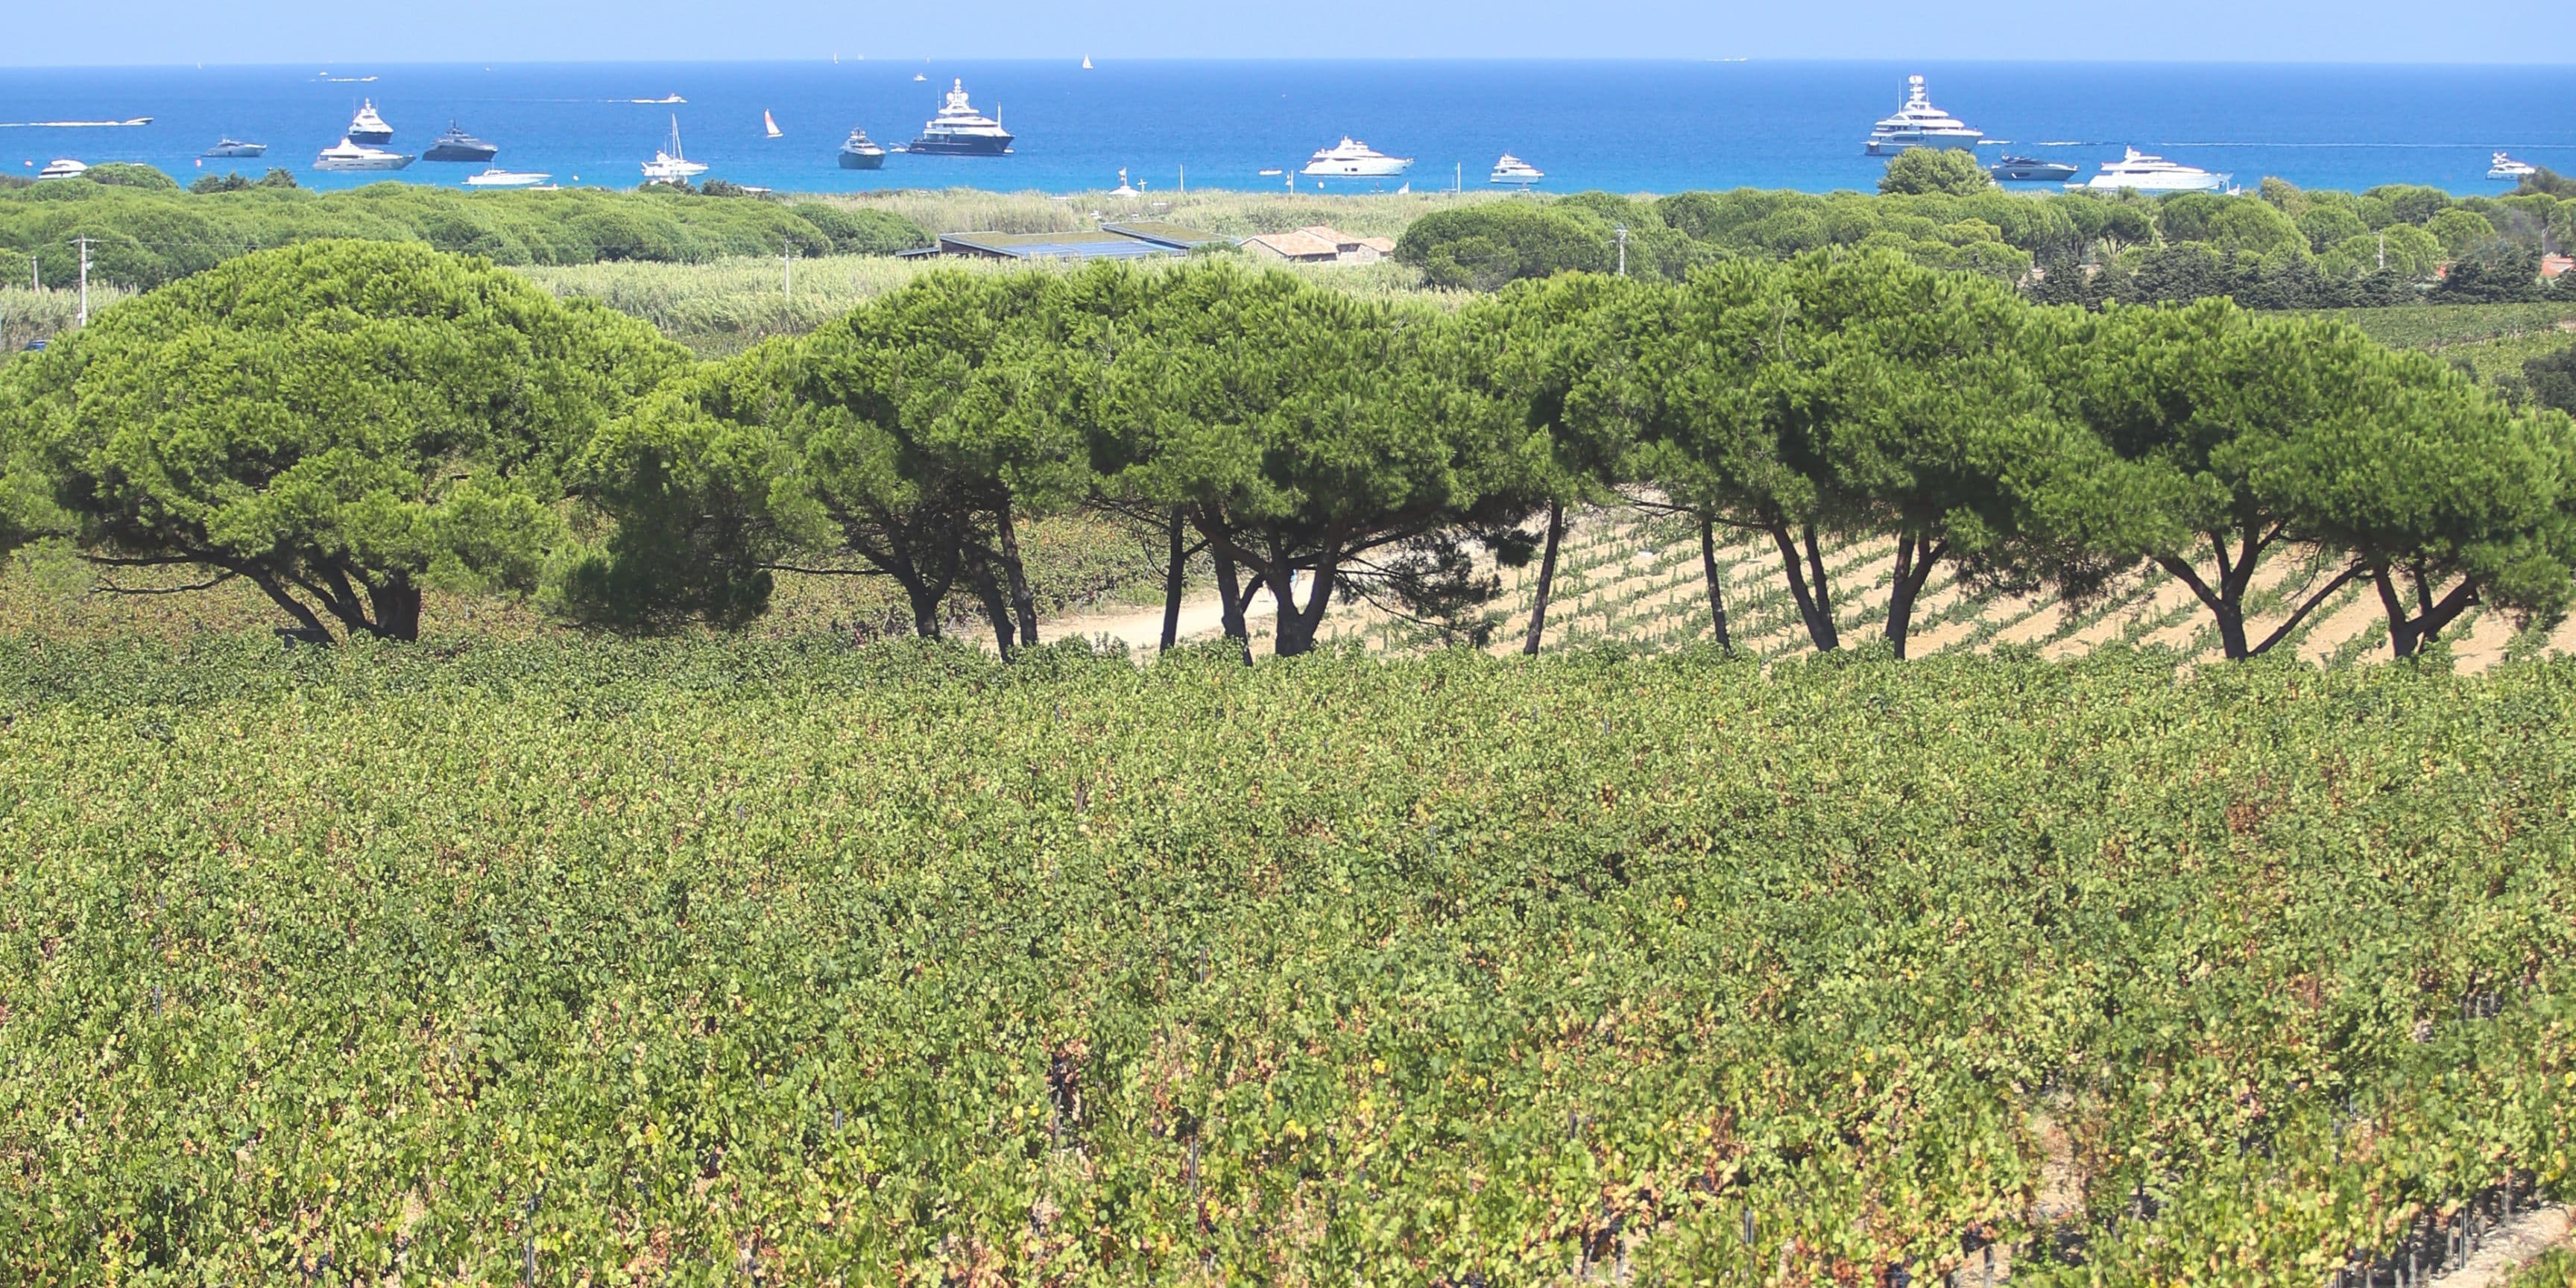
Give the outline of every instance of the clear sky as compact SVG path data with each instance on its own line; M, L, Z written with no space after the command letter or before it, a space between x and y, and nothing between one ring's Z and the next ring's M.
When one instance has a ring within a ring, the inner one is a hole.
M352 68L361 63L787 59L829 56L980 58L1127 57L1605 57L2576 63L2576 5L2567 0L2056 0L1140 0L962 0L877 4L837 0L440 0L425 4L321 0L19 0L6 24L0 66L274 62Z

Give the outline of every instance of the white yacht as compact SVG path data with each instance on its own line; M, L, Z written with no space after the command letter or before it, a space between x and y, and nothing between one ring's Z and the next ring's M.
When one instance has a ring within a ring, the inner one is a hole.
M683 182L706 171L708 165L687 160L683 153L675 114L671 119L671 127L667 147L658 151L652 161L643 163L642 172L647 182L658 183Z
M1133 197L1141 195L1139 190L1133 187L1129 179L1128 170L1123 166L1118 172L1120 183L1118 187L1107 194L1113 197Z
M1973 149L1985 135L1929 102L1925 78L1915 74L1908 78L1906 96L1895 114L1877 122L1865 143L1865 154L1872 156L1888 156L1919 147Z
M367 99L354 116L345 135L347 141L363 144L378 145L390 142L394 131L373 106L371 99Z
M35 177L40 181L76 178L82 176L89 167L84 163L73 159L64 158L54 160L44 167Z
M922 134L906 148L910 153L930 155L997 156L1010 153L1014 138L995 117L987 117L972 107L959 79L952 84L934 118L925 124Z
M2099 191L2135 190L2146 193L2222 192L2227 190L2230 176L2174 162L2127 148L2123 160L2105 164L2100 173L2084 183L2067 185L2070 189L2083 188Z
M549 173L533 172L517 172L495 167L470 176L463 181L466 186L481 188L520 188L533 187L544 183L552 177Z
M1509 153L1504 153L1489 173L1489 184L1526 187L1540 182L1544 177L1543 172L1527 162Z
M312 168L321 171L391 171L404 169L415 159L410 155L358 143L345 137L338 145L320 151Z
M1301 172L1309 177L1390 177L1406 172L1414 159L1388 156L1346 135L1337 145L1316 151Z
M2493 154L2490 169L2487 173L2488 179L2501 180L2517 180L2536 173L2538 167L2511 158L2507 153L2499 151Z

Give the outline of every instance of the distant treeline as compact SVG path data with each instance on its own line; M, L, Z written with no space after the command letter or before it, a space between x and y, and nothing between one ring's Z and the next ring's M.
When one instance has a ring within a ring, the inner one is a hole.
M615 261L693 262L748 255L885 254L930 243L930 234L916 223L890 212L846 209L815 200L778 200L678 189L489 193L390 183L327 193L299 190L282 170L266 181L200 183L201 191L185 191L150 166L94 166L97 182L66 181L0 186L0 252L15 260L13 280L67 287L78 273L78 238L91 238L91 281L139 289L161 286L250 251L330 238L417 242L507 265L571 265Z
M1593 193L1535 202L1494 203L1437 212L1409 226L1396 256L1423 269L1432 285L1485 289L1567 270L1612 271L1619 261L1618 229L1626 229L1626 268L1634 275L1678 281L1694 266L1731 258L1781 259L1832 247L1891 250L1925 266L1973 272L2021 283L2033 298L2048 303L2174 302L2224 294L2257 309L2364 307L2421 302L2497 302L2551 299L2554 288L2541 277L2541 255L2576 242L2576 184L2546 173L2506 196L2457 198L2428 186L2383 186L2361 193L2303 190L2278 179L2264 180L2258 197L2070 193L2014 194L1983 183L1957 191L1810 194L1748 189L1633 199Z

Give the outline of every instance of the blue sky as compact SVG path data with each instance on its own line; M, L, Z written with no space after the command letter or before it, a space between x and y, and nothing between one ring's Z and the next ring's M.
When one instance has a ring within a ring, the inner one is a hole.
M442 0L422 4L322 0L26 0L14 6L0 67L38 65L646 60L943 57L1615 57L2576 63L2576 6L2560 0L2156 0L2115 4L2089 0L1383 0L1303 0L1245 3L1222 0L973 0L866 5L848 0Z

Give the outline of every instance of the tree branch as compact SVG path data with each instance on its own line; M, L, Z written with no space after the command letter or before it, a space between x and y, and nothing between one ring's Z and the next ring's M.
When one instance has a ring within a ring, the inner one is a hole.
M2356 561L2328 582L2316 592L2262 642L2249 650L2249 656L2261 655L2287 636L2311 613L2335 592L2364 573L2364 566Z

